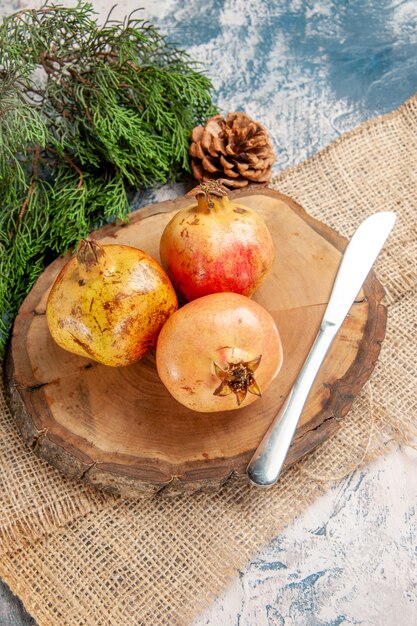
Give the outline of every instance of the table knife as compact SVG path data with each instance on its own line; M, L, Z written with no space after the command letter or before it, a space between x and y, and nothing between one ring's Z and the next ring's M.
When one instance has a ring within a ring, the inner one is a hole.
M366 218L356 230L346 248L339 266L328 304L317 336L302 368L280 411L278 412L247 467L247 474L250 482L257 486L269 487L277 481L283 465L301 414L313 383L326 354L387 238L394 225L396 215L392 212L379 212Z

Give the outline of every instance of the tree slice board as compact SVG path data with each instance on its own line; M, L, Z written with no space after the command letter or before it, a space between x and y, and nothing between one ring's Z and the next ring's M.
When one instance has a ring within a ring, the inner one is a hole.
M172 493L218 488L231 477L243 476L248 462L295 380L318 331L346 241L334 231L311 217L293 200L272 190L257 187L232 192L231 197L260 213L267 222L275 243L276 257L273 270L253 298L272 313L280 332L283 346L284 362L280 373L261 398L249 406L233 411L203 414L186 409L172 398L157 377L154 353L149 353L134 365L118 368L107 367L63 350L52 341L46 322L45 309L49 289L69 255L56 259L41 275L22 305L15 321L5 371L9 400L24 439L34 452L71 477L127 497L154 493L163 489ZM291 465L333 434L373 369L385 332L387 309L380 303L385 291L371 272L332 345L317 377L301 417L286 463ZM146 251L159 260L159 240L163 229L175 212L194 200L182 196L176 200L148 206L131 214L128 223L108 225L92 234L102 242L133 245Z

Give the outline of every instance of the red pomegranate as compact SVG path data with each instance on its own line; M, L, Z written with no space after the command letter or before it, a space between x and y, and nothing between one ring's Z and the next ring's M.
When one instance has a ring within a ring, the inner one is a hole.
M272 267L274 259L274 245L266 224L260 215L241 204L229 201L226 190L218 181L212 181L200 185L196 193L197 202L181 210L175 215L164 229L160 243L160 253L161 261L177 292L181 293L188 301L213 293L222 292L233 292L250 297L264 280Z

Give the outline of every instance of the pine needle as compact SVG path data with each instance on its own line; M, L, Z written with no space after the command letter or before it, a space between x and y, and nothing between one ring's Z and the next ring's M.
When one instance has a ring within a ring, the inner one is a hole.
M0 351L2 353L14 317L23 299L47 264L99 225L117 218L125 219L129 209L129 190L165 182L190 169L188 153L190 130L217 112L211 97L212 85L186 53L169 44L153 26L133 14L122 22L109 18L103 26L98 25L92 4L80 1L72 8L46 3L41 9L23 10L4 19L0 27Z

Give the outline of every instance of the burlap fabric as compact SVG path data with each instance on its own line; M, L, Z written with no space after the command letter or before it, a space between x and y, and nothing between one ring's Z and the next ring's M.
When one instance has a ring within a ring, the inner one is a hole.
M415 364L417 341L417 172L417 95L392 113L366 123L341 138L308 161L277 176L271 185L296 199L307 211L348 237L363 218L380 209L395 210L399 219L375 269L386 289L389 314L387 333L375 372L335 436L307 458L288 470L274 488L264 492L241 482L228 483L220 493L165 498L158 496L146 501L121 501L70 481L36 457L22 443L3 399L0 406L0 573L41 626L114 626L186 624L220 591L235 571L333 481L387 448L386 442L410 442L415 430L417 399L417 370Z

